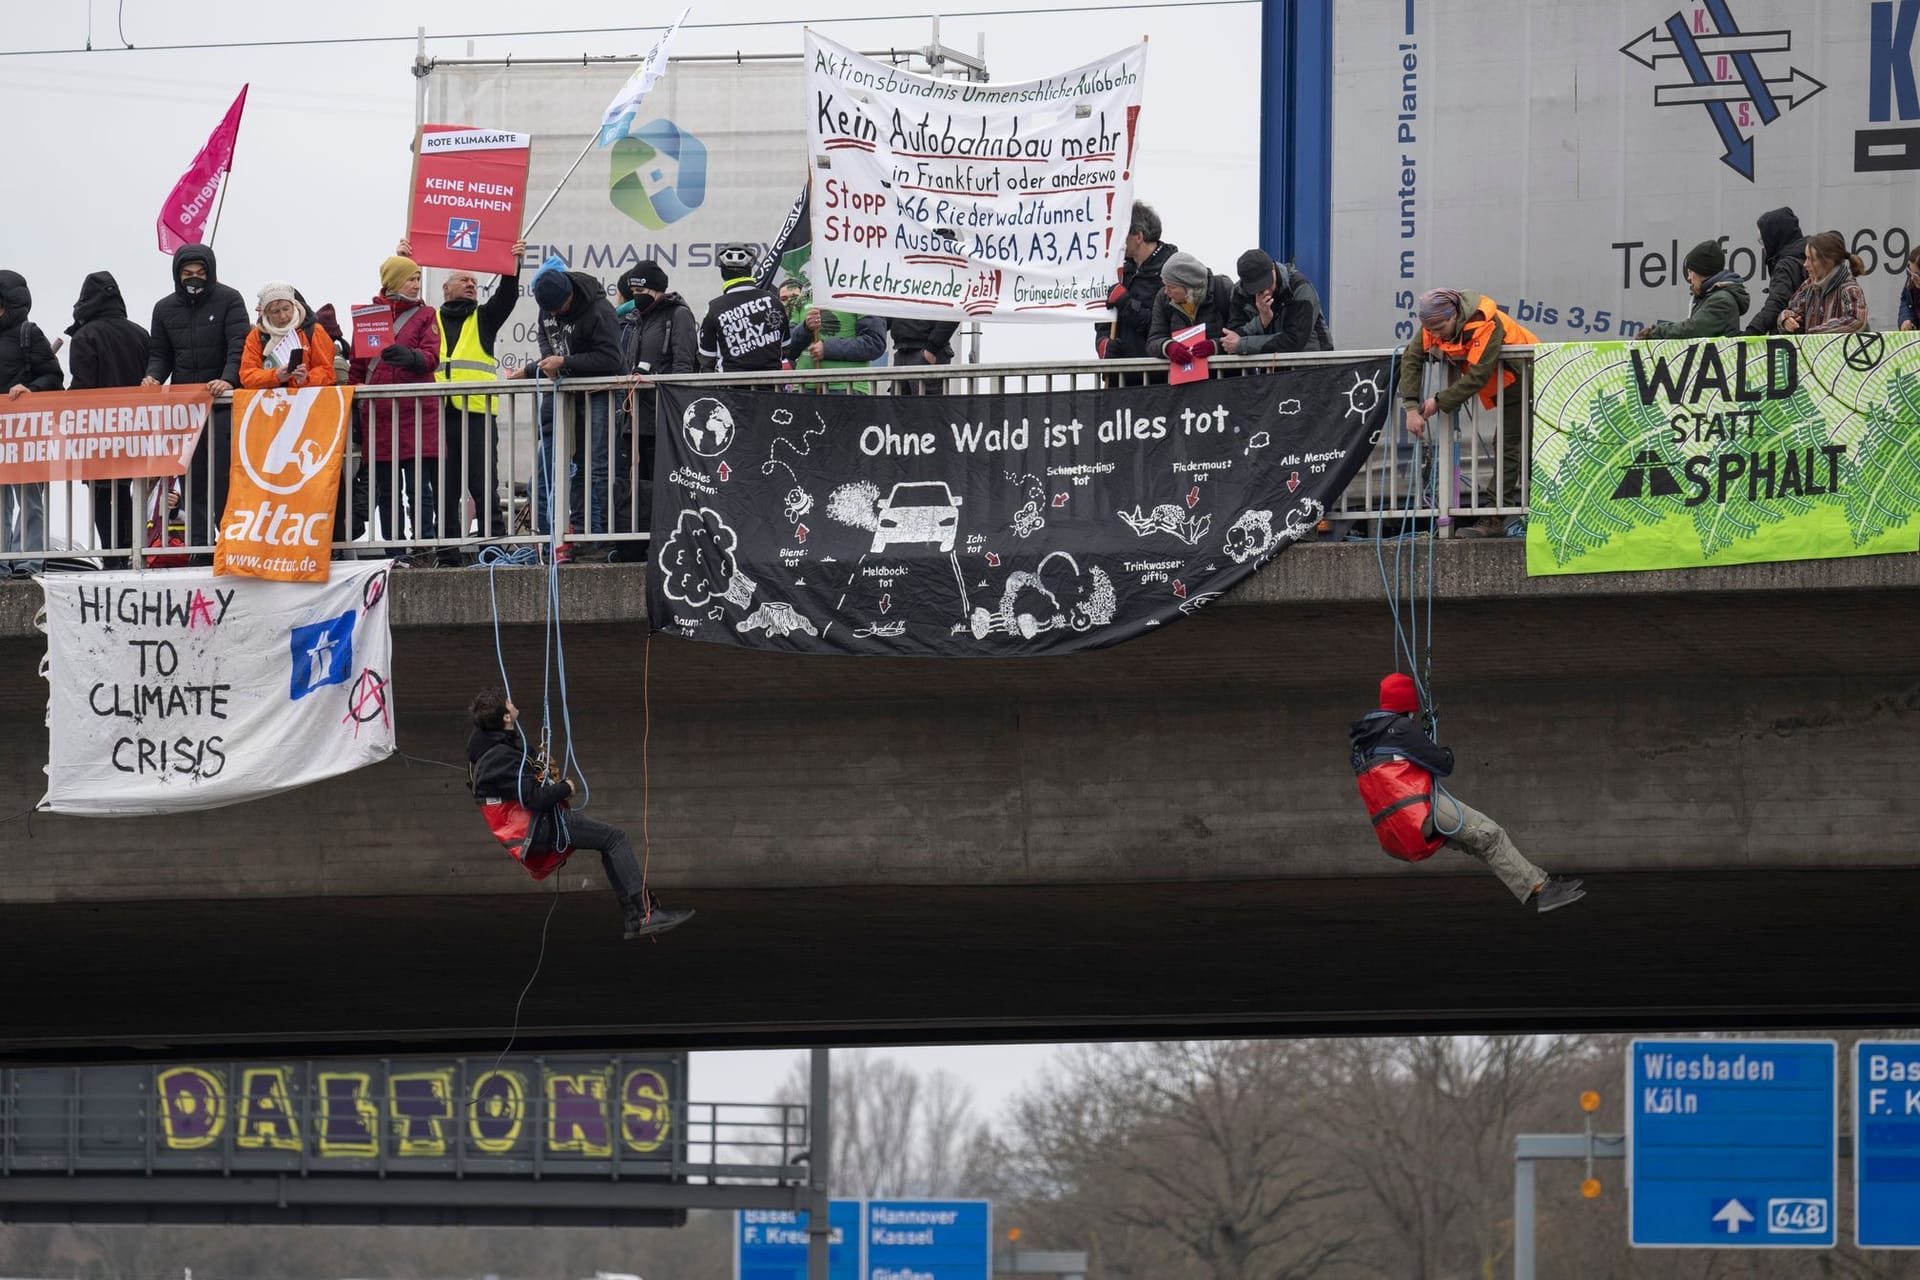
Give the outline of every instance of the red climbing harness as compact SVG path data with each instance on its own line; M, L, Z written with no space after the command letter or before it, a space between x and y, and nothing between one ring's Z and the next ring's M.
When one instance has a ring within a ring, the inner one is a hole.
M1395 858L1411 862L1423 861L1446 844L1446 837L1428 834L1432 809L1433 780L1430 772L1402 756L1392 755L1370 762L1357 776L1358 787L1383 850Z

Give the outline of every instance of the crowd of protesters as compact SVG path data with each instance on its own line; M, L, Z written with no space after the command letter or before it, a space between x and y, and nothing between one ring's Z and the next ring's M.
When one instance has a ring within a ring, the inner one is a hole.
M627 376L626 391L538 396L536 460L522 529L549 534L562 482L569 527L555 554L564 561L587 547L611 560L646 552L606 536L647 527L656 400L650 377L698 372L846 371L845 380L777 383L787 390L872 395L881 385L855 371L887 363L912 370L952 364L958 323L888 319L813 305L802 278L762 285L750 245L718 248L719 289L699 314L657 261L638 261L612 283L550 259L531 276L539 357L503 376L552 380ZM252 306L220 277L212 248L189 243L172 255L172 286L144 328L130 318L116 277L103 270L86 276L72 311L69 381L46 334L30 319L32 292L20 273L0 270L0 386L12 400L40 391L201 383L213 392L348 384L384 388L502 378L495 342L521 295L522 245L484 303L478 276L458 270L445 279L437 308L423 299L421 271L404 240L378 268L379 290L354 316L382 315L379 350L354 342L331 304L315 307L288 281L262 284ZM441 390L438 394L362 399L340 487L335 538L345 542L438 543L407 563L457 566L515 530L498 460L499 396ZM1249 248L1226 275L1165 239L1161 218L1147 202L1133 204L1119 277L1108 297L1113 319L1095 327L1095 354L1104 359L1198 360L1334 350L1318 288L1296 265ZM1642 327L1643 340L1858 332L1870 327L1862 264L1836 230L1804 234L1791 208L1758 218L1764 291L1756 298L1712 239L1685 254L1689 314ZM1504 349L1538 340L1489 294L1437 287L1416 297L1417 332L1401 354L1400 399L1407 432L1423 438L1432 419L1467 409L1501 414L1501 481L1483 494L1486 505L1521 506L1522 405ZM232 441L231 409L218 399L183 482L154 482L141 512L129 481L89 481L93 527L102 548L146 547L147 564L186 563L164 553L171 545L211 546L224 508ZM8 566L16 577L41 571L47 544L47 485L0 485L0 550L22 555ZM1898 300L1898 328L1920 327L1920 250L1912 252ZM1462 537L1518 536L1525 521L1483 519L1457 530ZM569 475L552 475L557 420L571 423ZM942 394L940 377L891 379L895 395ZM1166 373L1129 371L1113 383L1166 382ZM1433 364L1444 367L1439 390L1423 391Z

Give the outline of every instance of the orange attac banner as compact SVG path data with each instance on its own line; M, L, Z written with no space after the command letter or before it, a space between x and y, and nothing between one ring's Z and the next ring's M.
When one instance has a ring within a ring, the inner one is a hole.
M147 388L30 393L11 399L0 398L0 485L178 476L185 473L201 434L211 416L212 396L205 383Z
M227 504L214 557L214 573L284 581L326 581L329 576L337 494L350 424L353 393L350 387L327 386L298 389L234 392L232 457Z
M520 237L528 178L531 140L529 134L428 123L418 132L407 233L413 259L418 265L503 275L515 269L512 246Z

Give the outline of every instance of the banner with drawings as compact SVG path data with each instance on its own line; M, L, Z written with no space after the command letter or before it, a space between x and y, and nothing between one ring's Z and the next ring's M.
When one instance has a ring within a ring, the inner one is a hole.
M212 571L114 572L44 577L49 739L48 788L39 808L82 815L151 814L216 808L288 790L376 762L394 750L394 709L387 590L390 562L341 562L326 583L284 583L213 575Z
M1059 75L1022 83L976 83L916 75L806 31L812 235L812 299L822 307L908 318L1087 322L1108 315L1106 299L1120 266L1132 205L1134 148L1144 80L1144 42Z
M697 639L782 651L925 656L1004 656L1056 654L1116 644L1197 611L1312 530L1371 452L1389 411L1390 362L1377 359L1173 386L942 398L800 395L661 386L649 610L654 628Z

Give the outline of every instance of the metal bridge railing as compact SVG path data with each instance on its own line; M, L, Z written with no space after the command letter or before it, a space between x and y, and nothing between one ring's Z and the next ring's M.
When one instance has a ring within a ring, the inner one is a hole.
M1063 363L882 367L848 370L541 381L523 380L355 389L355 421L336 503L334 558L409 556L417 563L470 561L482 547L538 549L557 527L582 556L642 559L651 509L652 388L661 385L781 391L791 394L978 395L1089 390L1132 384L1166 372L1161 360L1088 360ZM218 442L181 481L82 482L0 488L0 567L165 567L213 551L232 441L227 398L217 402ZM1488 411L1475 403L1438 421L1418 456L1396 406L1371 459L1328 515L1330 537L1384 520L1388 529L1435 528L1443 537L1465 521L1525 514L1530 478L1527 471L1531 351L1515 348L1507 361L1517 379ZM1217 357L1212 363L1222 376L1394 357L1394 350L1366 350L1255 357ZM30 516L37 498L46 515L38 528ZM432 435L419 429L422 417L439 423Z

